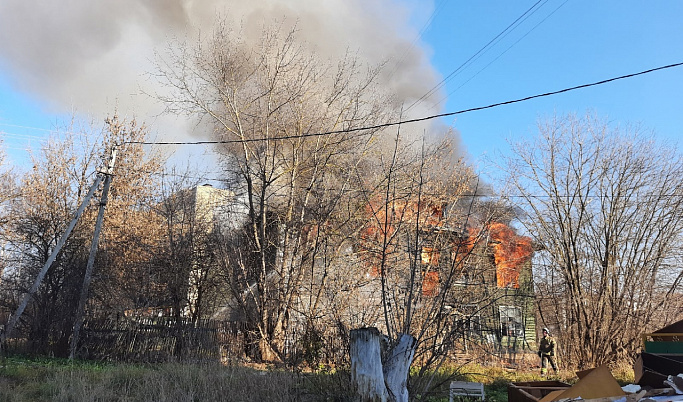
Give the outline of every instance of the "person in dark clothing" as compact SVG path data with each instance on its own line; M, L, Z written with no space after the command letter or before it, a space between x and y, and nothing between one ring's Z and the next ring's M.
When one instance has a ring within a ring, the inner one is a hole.
M556 374L557 372L557 367L554 359L556 346L555 341L550 335L549 331L546 327L542 329L543 335L539 343L539 347L538 354L541 359L541 375L544 376L547 374L547 368L548 362L553 369Z

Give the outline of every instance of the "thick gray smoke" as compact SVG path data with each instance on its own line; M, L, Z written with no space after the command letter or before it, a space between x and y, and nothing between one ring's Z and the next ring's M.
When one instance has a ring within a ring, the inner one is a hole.
M167 117L156 119L162 107L144 93L154 93L156 82L147 75L154 70L154 50L162 50L170 39L194 36L199 30L208 34L218 14L244 27L259 29L267 22L277 20L296 21L303 39L325 57L335 58L351 50L372 66L389 59L385 85L408 105L425 93L438 82L439 76L430 65L424 48L413 43L418 31L409 23L411 18L424 21L431 10L431 2L412 0L97 0L40 1L36 0L1 0L0 5L0 68L12 79L16 89L26 92L48 105L51 112L62 113L73 109L81 113L102 116L117 108L122 115L134 115L148 123L159 139L174 140L186 139L193 126ZM424 115L436 111L416 108L412 113Z

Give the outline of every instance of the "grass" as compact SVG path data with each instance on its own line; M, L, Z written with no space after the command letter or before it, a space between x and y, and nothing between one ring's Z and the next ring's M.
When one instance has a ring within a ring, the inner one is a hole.
M9 358L0 369L0 401L7 401L151 401L232 401L239 402L262 401L349 401L353 399L348 372L330 370L313 373L301 373L271 368L253 368L237 365L224 366L217 364L184 364L174 363L146 365L97 363L54 359L31 359ZM510 382L533 381L541 380L539 369L532 366L521 369L507 369L500 366L473 364L457 368L457 379L484 383L487 402L507 402L507 386ZM434 402L448 401L447 386L454 371L443 372L443 390L420 400ZM618 381L623 384L632 382L632 371L628 366L611 369ZM562 371L555 379L571 383L577 380L571 371Z
M148 366L121 364L102 365L82 363L50 362L8 359L5 366L0 369L0 400L5 401L208 401L291 401L306 400L306 396L296 384L300 382L294 373L274 370L262 371L238 366L166 364Z

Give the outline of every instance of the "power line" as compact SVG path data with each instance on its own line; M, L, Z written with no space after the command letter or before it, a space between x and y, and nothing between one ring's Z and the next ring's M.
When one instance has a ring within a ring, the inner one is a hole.
M531 15L540 9L540 7L536 7L542 2L546 2L549 0L539 0L528 9L520 16L469 58L449 74L436 85L409 106L406 110L409 110L422 101L433 94L445 85L448 81L454 77L472 62L479 58L482 55L499 40L503 38L518 26Z
M420 122L439 118L452 116L512 104L563 93L585 88L601 85L608 83L675 67L683 66L683 62L661 66L642 71L615 77L591 83L579 85L558 90L529 96L512 100L490 104L485 106L474 107L453 112L431 115L424 117L417 118L385 123L376 125L323 132L293 135L265 138L254 138L235 140L211 140L188 142L161 142L139 141L126 141L125 143L131 144L154 145L191 145L214 144L228 144L254 142L296 139L371 130L375 130L405 124Z
M589 194L583 194L579 196L567 194L523 194L518 192L505 194L501 193L490 194L484 193L476 193L464 192L466 193L454 194L455 196L465 198L476 198L507 199L515 198L540 200L546 199L635 199L635 200L655 197L663 199L683 198L683 193L658 193L654 192L650 194L632 195ZM201 175L168 172L146 171L138 171L138 172L160 177L174 177L183 180L187 180L192 179L198 182L204 181L223 182L227 182L226 176L221 178ZM211 175L219 175L223 172L216 171L207 173ZM302 190L308 187L301 186ZM436 195L431 193L426 193L429 195Z
M54 130L52 130L43 128L35 127L21 125L2 123L0 123L0 126L3 126L17 128L31 129L29 130L41 131L50 132Z
M12 124L4 123L0 122L0 126L4 127L8 127L24 129L47 132L57 134L66 134L77 135L82 136L87 134L80 132L73 131L55 128L53 129L49 129L37 127L21 125ZM0 133L4 133L6 131L0 131Z
M0 137L4 140L10 140L10 141L14 140L41 141L45 140L45 137L34 135L3 131L0 131Z
M448 95L438 101L432 108L433 108L445 100L456 92L489 67L521 41L537 28L544 22L558 11L562 7L570 0L566 0L562 3L554 10L534 26L521 37L487 64L459 86L455 89L447 94Z
M20 151L28 151L32 149L31 144L33 143L37 146L43 146L50 141L53 137L46 137L42 135L23 133L11 131L6 131L2 130L2 127L10 127L29 130L48 132L54 136L59 137L67 135L81 136L85 137L89 134L56 129L52 130L43 128L12 124L0 123L0 142L2 142L5 149L8 149ZM24 146L16 145L18 143L28 143Z

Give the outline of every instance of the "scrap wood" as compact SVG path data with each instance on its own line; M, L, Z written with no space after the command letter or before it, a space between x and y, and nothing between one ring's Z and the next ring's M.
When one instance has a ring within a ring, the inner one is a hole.
M671 388L654 388L647 390L646 397L655 396L660 396L675 395L675 391Z
M635 402L639 401L647 394L644 390L637 393L629 394L625 396L617 396L601 398L584 400L582 401L586 402L610 402L614 401L625 402Z
M563 391L571 387L569 386L546 386L548 387L543 387L543 390L547 390L554 391L558 390ZM518 389L527 390L534 390L540 388L537 386L517 386Z
M666 384L670 386L678 394L683 394L683 377L682 379L683 374L679 374L675 376L671 375L670 374L664 382Z
M646 397L640 400L639 402L664 402L683 401L683 395L669 395L665 396L656 396Z
M591 399L599 399L603 402L607 402L620 399L627 395L621 388L606 366L601 366L596 368L578 373L579 381L571 387L565 390L553 391L540 400L540 402L552 402L567 399L573 400L579 398L584 400Z
M550 392L558 390L565 390L571 387L571 385L560 381L552 380L546 380L542 381L520 382L510 383L508 386L508 402L537 402Z
M566 398L560 399L555 402L568 402L572 401L591 402L616 402L614 401L623 402L636 402L641 401L646 394L647 391L643 390L637 393L629 394L623 396L618 396L606 397L590 399L585 399L580 397L574 398Z
M556 390L558 391L553 391L549 393L544 397L539 400L539 402L545 402L558 401L560 400L562 395L565 391L566 390Z
M639 401L643 398L648 394L648 391L644 390L641 390L640 392L628 395L627 396L627 401Z

